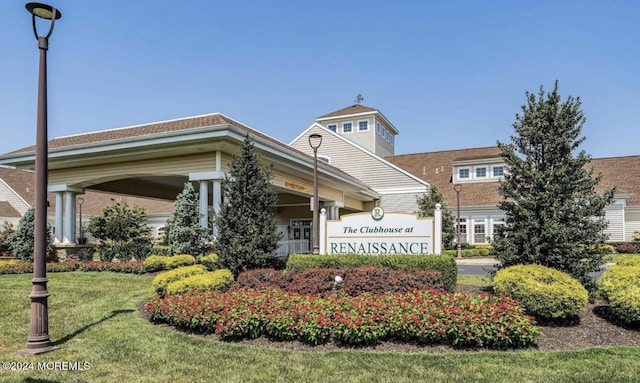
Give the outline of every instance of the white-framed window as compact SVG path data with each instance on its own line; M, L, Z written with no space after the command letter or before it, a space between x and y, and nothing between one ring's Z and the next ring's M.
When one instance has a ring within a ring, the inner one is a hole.
M335 124L331 124L327 126L328 129L334 132L337 132L337 125Z
M495 177L502 177L504 174L504 166L502 165L496 165L492 167L492 176Z
M475 178L486 178L487 176L487 168L485 167L476 167L475 170Z
M353 128L352 126L352 122L344 122L346 123L342 123L342 132L345 133L351 133Z
M379 122L376 122L376 132L381 135L382 135L381 129L382 130L381 126Z
M466 218L460 218L459 227L460 225L460 243L466 243L467 241L467 223ZM456 239L457 241L457 236Z
M486 227L484 223L474 223L474 231L473 236L474 234L474 239L473 243L485 243L486 241Z
M358 131L362 132L363 131L367 131L369 130L368 125L368 120L361 120L363 121L358 121Z
M492 238L494 237L497 232L498 228L499 227L504 225L505 223L505 217L503 216L495 216L497 217L492 217L492 224L493 222L492 229Z
M461 179L469 179L470 177L470 169L468 168L460 168L458 171L458 178Z
M393 134L390 134L390 144L393 146L394 145L395 137Z

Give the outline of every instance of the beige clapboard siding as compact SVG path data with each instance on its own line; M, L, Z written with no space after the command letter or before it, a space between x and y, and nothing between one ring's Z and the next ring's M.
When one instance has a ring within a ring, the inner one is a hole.
M637 231L640 232L640 207L635 206L631 208L627 206L627 210L625 216L626 225L625 226L625 241L633 241L633 233Z
M206 153L197 155L173 157L169 157L156 159L88 166L57 170L51 170L49 173L49 184L52 185L64 183L70 185L78 184L95 179L96 174L100 174L100 179L107 180L113 180L127 178L131 175L146 175L150 174L164 176L179 175L187 177L189 173L196 172L205 172L215 170L215 153ZM227 168L223 155L222 166L223 171Z
M344 204L345 204L344 208L349 209L353 209L359 211L364 211L365 207L365 204L361 201L345 195L344 200Z
M25 202L22 198L3 181L0 178L0 201L5 201L9 203L20 215L24 215L29 208L30 208L29 204Z
M407 174L393 167L377 156L373 156L369 153L361 150L322 129L318 127L314 127L307 134L318 133L323 135L323 141L321 146L318 151L318 154L330 157L332 165L339 168L368 185L374 190L382 188L408 188L425 187L422 183L412 178ZM307 139L308 135L304 135L291 144L293 147L310 155L313 155L313 151L309 146Z
M606 218L608 221L608 226L605 233L609 236L608 241L624 241L624 206L621 204L613 204L606 207L605 212Z
M272 183L274 186L304 194L311 196L313 193L313 182L308 181L301 178L290 173L288 173L275 169L273 175ZM343 201L343 194L341 190L329 187L320 183L318 191L321 200Z
M419 209L417 202L418 194L412 193L406 193L400 194L394 193L396 194L380 194L380 205L388 212L417 212Z

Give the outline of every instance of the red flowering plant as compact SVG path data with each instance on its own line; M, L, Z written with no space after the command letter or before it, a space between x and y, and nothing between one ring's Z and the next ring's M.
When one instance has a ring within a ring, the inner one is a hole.
M142 261L128 262L98 262L94 261L84 262L71 260L60 262L51 262L46 264L47 272L69 272L73 271L94 272L110 271L113 272L127 273L142 274L147 272L147 268ZM30 262L7 262L0 265L0 274L20 274L33 272L33 264Z
M437 291L415 291L408 293L366 294L354 297L332 294L324 297L317 295L303 296L273 288L243 289L227 292L194 292L184 295L156 297L147 303L146 311L152 321L167 323L185 330L202 333L216 333L224 340L252 338L263 336L279 340L297 340L314 345L325 343L332 340L345 345L372 345L384 340L415 342L422 344L448 344L455 347L514 348L529 346L540 332L533 317L525 315L522 308L517 302L503 296L455 294Z

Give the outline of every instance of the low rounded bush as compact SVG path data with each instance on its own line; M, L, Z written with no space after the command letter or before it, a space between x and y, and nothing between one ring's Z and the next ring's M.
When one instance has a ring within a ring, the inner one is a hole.
M171 256L171 249L169 246L159 245L153 245L151 248L151 253L157 255Z
M488 256L490 254L490 250L485 248L479 248L481 249L477 249L480 256Z
M294 273L290 271L282 271L271 268L258 269L248 270L240 273L231 289L234 290L238 290L242 288L251 288L255 289L265 287L276 287L283 290L287 290L289 285L293 279Z
M598 282L601 295L609 302L611 311L618 317L626 322L631 323L640 322L640 264L639 257L633 257L615 265L606 270Z
M635 245L630 243L625 243L617 245L615 249L617 253L622 254L632 254L637 252L637 249Z
M209 271L213 271L218 269L220 267L219 264L219 258L217 254L215 253L211 253L209 254L204 256L200 259L200 263L206 266Z
M175 255L171 257L167 260L167 264L168 268L174 268L193 265L196 263L195 257L191 255L187 254L178 254L180 255Z
M4 260L0 261L0 268L1 266L10 265L18 265L22 263L23 263L23 261L16 259L12 259L10 260Z
M166 288L166 292L170 295L181 294L196 290L210 291L215 290L225 291L234 281L232 273L226 269L220 269L215 271L192 275L176 281L169 283Z
M627 256L623 258L617 262L617 265L624 266L640 266L640 256L634 255L636 256Z
M372 266L385 267L412 272L419 270L435 270L441 273L442 282L446 290L451 292L455 291L457 279L457 265L454 256L447 253L442 255L393 255L377 256L358 254L324 255L294 254L290 255L287 262L287 269L299 273L307 269L314 268L334 268L338 269L355 268L363 266Z
M603 244L599 246L599 248L603 253L608 254L614 254L615 252L615 248L613 245L607 244Z
M190 276L199 274L203 274L207 272L206 266L200 265L193 265L178 268L158 274L152 281L152 286L156 292L161 295L165 293L167 286L171 283Z
M151 255L144 260L144 266L150 271L156 271L163 270L168 268L168 264L169 256L159 255Z
M510 298L520 301L527 312L540 318L549 319L565 319L582 313L586 308L588 301L588 292L578 281L569 275L554 269L539 265L516 265L498 271L494 278L494 293L502 294Z

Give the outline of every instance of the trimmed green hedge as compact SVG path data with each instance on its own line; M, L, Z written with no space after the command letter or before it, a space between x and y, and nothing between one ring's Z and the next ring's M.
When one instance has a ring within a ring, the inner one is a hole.
M200 263L206 266L209 271L213 271L217 270L220 266L219 265L219 258L217 254L215 253L211 253L209 254L204 256L200 259Z
M150 271L154 271L163 270L167 268L167 262L170 257L162 255L151 255L145 259L143 265Z
M195 257L191 255L185 254L181 254L173 256L157 255L152 255L146 258L144 262L144 266L148 268L149 271L155 271L167 269L172 269L184 266L188 266L193 265L196 263Z
M563 319L580 314L585 310L588 302L588 292L578 281L567 274L551 268L540 265L515 265L498 271L493 279L495 293L505 295L510 298L520 301L527 312L533 315L547 319Z
M182 279L169 283L166 288L167 294L180 294L189 292L195 290L211 291L214 290L225 290L234 283L234 279L232 273L226 269L222 269L212 272L192 275Z
M195 257L191 255L187 254L180 254L178 255L170 256L167 262L167 266L170 268L174 268L194 265L196 262Z
M634 257L622 260L621 262L607 269L599 280L598 283L601 295L609 302L611 311L618 317L628 323L636 323L640 322L640 257Z
M193 265L178 268L158 274L152 281L152 286L156 292L161 295L165 293L167 286L171 283L190 276L194 275L207 273L206 267L202 265Z
M457 266L454 257L449 255L362 255L358 254L328 255L292 254L288 258L286 269L291 270L298 273L311 268L334 268L339 269L360 267L363 266L377 266L403 270L411 272L419 270L433 270L441 272L442 280L445 289L451 292L455 291L457 279Z

